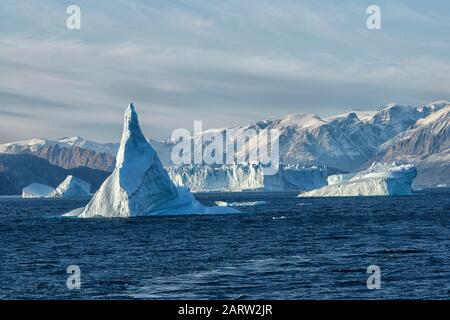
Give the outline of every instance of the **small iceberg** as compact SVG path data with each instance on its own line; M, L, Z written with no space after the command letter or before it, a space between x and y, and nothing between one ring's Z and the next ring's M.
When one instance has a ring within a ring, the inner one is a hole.
M55 191L55 189L54 188L47 185L42 184L38 183L33 183L25 187L22 191L22 198L43 198L48 197L51 193Z
M58 197L71 198L86 197L90 196L91 185L87 182L81 179L71 175L69 175L48 197Z
M170 215L205 214L219 214L240 213L235 208L213 207L205 207L193 197L189 189L183 188L177 188L169 177L154 149L143 135L134 106L130 103L125 113L122 137L116 160L116 168L104 182L88 204L79 214L80 218L104 217L109 218L125 218L137 216Z
M266 204L266 201L260 201L242 202L233 202L229 203L224 201L215 201L215 203L217 206L226 207L247 206L257 206Z
M299 197L325 197L348 196L382 196L405 195L410 195L412 183L417 174L417 170L414 166L409 164L403 165L379 163L373 163L369 169L355 173L331 176L328 179L328 185L321 188L300 194Z

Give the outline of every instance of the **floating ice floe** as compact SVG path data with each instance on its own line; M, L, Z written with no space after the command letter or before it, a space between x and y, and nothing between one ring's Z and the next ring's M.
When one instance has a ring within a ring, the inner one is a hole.
M379 196L402 195L410 195L412 183L417 174L416 168L412 165L398 165L394 163L387 164L383 163L373 163L369 169L355 173L341 175L329 176L328 181L329 185L321 188L300 194L299 197L316 197L339 196Z
M266 204L266 201L258 201L240 202L231 202L219 201L215 201L215 203L217 206L226 207L247 206L257 206Z
M22 194L22 198L43 198L48 197L51 193L55 191L55 189L54 188L47 185L42 184L38 183L32 183L23 189Z
M203 214L219 214L238 213L239 211L233 208L215 207L205 207L193 197L189 189L176 187L171 180L162 165L155 151L143 135L138 120L138 116L132 103L125 111L123 132L119 149L116 159L116 166L113 172L105 181L85 208L80 213L79 218L105 217L112 218L119 217L124 218L136 216L165 215Z

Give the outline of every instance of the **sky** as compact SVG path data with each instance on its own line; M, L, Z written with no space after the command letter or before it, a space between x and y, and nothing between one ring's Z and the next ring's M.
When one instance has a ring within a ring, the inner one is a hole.
M308 112L324 117L352 110L375 110L391 102L414 105L422 105L435 100L450 100L450 2L446 0L373 1L226 0L161 0L145 1L115 0L101 1L61 0L33 1L1 0L0 5L0 143L37 137L54 138L77 135L90 139L105 142L119 140L124 110L131 100L136 105L146 137L165 140L176 127L192 130L194 120L202 120L204 128L224 127L247 124L259 120L280 118L288 114ZM74 4L81 8L81 30L69 30L66 26L66 7ZM381 30L369 30L366 25L368 5L377 4L381 10Z

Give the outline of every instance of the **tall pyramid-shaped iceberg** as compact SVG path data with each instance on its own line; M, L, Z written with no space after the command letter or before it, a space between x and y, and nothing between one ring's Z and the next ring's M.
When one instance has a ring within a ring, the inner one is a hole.
M80 218L101 217L124 217L155 215L198 214L238 213L236 209L219 207L205 207L194 198L188 189L178 188L174 185L161 163L155 151L145 138L140 128L137 114L131 102L125 113L123 132L121 142L117 156L115 169L105 181L79 216Z

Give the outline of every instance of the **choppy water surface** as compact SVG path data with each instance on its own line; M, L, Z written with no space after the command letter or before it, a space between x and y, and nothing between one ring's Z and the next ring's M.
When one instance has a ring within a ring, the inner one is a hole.
M217 201L239 202L264 200L267 204L250 207L239 207L243 214L222 216L188 216L121 219L93 219L59 218L61 214L86 204L88 200L40 200L9 198L0 198L0 298L79 299L121 299L125 298L180 299L394 299L448 299L450 295L450 189L435 189L422 191L407 197L333 198L296 198L294 193L199 194L195 196L202 202L210 205ZM81 269L81 290L68 290L66 286L66 267L77 264ZM381 269L381 290L367 290L368 265L378 265Z

